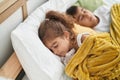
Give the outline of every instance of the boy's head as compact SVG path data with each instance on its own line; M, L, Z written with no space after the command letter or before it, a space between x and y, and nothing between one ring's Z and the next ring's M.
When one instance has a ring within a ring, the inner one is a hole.
M66 14L70 15L75 19L77 23L83 26L90 27L92 28L98 24L99 20L92 12L79 6L72 6L66 10Z

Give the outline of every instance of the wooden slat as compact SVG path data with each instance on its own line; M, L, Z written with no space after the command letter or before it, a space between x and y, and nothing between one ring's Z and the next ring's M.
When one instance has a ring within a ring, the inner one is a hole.
M0 4L0 13L1 13L5 10L10 6L16 2L18 0L3 0Z
M27 7L26 2L22 7L23 16L23 20L25 20L28 15L27 11Z
M4 64L0 70L0 76L1 76L12 79L16 79L17 75L19 74L22 69L22 66L21 66L19 61L16 55L16 53L13 53L6 63Z
M1 23L5 20L11 15L18 9L24 5L25 5L26 1L27 0L19 0L17 1L7 9L3 12L0 14L0 23ZM26 12L27 12L27 11L26 10Z

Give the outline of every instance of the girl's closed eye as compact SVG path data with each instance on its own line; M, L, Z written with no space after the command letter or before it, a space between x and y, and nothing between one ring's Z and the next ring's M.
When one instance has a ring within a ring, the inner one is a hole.
M53 45L53 47L54 49L58 47L58 43L57 43Z

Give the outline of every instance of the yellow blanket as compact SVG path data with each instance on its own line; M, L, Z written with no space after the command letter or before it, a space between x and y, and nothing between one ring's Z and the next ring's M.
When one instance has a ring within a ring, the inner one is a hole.
M120 32L120 6L119 4L115 4L112 8L111 13L112 23L110 27L110 33L99 33L92 35L87 38L86 38L81 47L80 47L72 58L67 65L65 69L66 74L71 77L75 79L82 80L114 80L120 80Z

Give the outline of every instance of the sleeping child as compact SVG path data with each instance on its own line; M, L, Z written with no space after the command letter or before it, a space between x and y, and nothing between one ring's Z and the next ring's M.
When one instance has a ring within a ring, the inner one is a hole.
M110 22L111 18L110 20L110 8L104 5L102 6L97 9L92 13L91 11L83 8L79 6L73 6L69 7L66 11L66 15L67 14L71 16L75 19L77 23L83 26L84 26L92 28L96 31L105 32L109 32L109 28L111 20Z
M66 66L65 70L66 74L74 79L79 80L120 80L120 37L119 31L120 33L120 28L119 19L120 21L119 14L120 15L118 11L120 11L120 5L117 4L112 7L112 11L111 15L112 19L112 23L110 27L110 33L105 32L101 33L98 33L93 30L89 28L85 28L85 30L81 30L81 27L79 27L79 32L75 32L74 28L76 27L75 23L68 18L62 14L58 12L54 11L50 11L47 13L46 14L46 18L41 24L38 30L38 34L40 38L48 49L52 51L55 54L61 57L63 62L66 60ZM91 32L88 31L91 30Z

